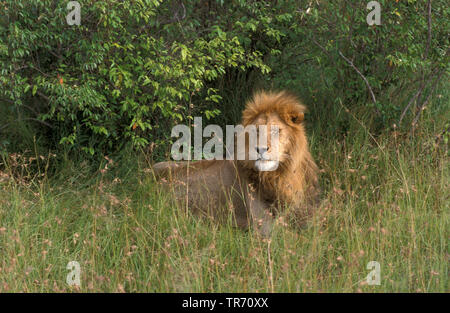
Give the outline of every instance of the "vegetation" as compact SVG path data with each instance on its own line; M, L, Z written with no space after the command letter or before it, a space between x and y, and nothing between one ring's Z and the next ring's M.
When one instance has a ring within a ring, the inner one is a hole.
M60 291L191 292L448 292L449 183L448 140L450 99L448 78L450 11L445 1L381 1L381 25L368 26L366 3L346 1L168 1L148 0L126 1L81 1L81 26L67 25L65 1L39 1L7 0L0 4L0 52L0 292L45 292ZM263 241L254 234L188 215L173 204L170 196L161 191L150 172L152 162L170 158L170 128L177 123L189 124L193 116L201 116L218 125L238 123L245 100L258 88L288 89L298 93L310 110L306 117L311 150L321 170L322 203L315 217L300 231L278 218L273 238ZM81 264L81 287L68 286L66 280L70 260ZM381 286L366 285L370 260L381 264Z

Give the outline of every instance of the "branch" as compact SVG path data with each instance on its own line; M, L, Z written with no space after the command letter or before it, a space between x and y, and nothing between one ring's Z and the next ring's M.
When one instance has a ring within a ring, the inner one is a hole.
M316 45L330 58L332 59L331 55L329 53L323 46L318 43L314 37L311 38Z
M48 101L50 101L49 97L39 91L36 91L36 95L37 94L43 98Z
M46 126L53 129L55 127L50 124L44 121L34 118L24 118L20 119L20 121L24 121L29 120L37 122ZM0 126L0 131L1 131L9 126L14 123L19 122L19 120L9 123L6 124L1 127Z
M181 18L179 15L180 8L179 8L175 11L174 16L170 19L166 21L160 22L160 24L161 26L175 22L179 22L184 19L185 19L186 15L186 9L182 1L179 1L180 5L183 11Z
M31 111L37 116L38 114L38 112L32 107L28 105L22 103L21 106L22 106L29 109Z
M339 51L339 55L358 73L361 76L365 83L369 91L372 98L373 103L376 105L377 101L372 89L367 79L359 70L353 63L353 62L344 56L341 51ZM381 113L375 106L375 110L380 117Z
M428 11L427 18L427 27L428 31L427 44L425 52L424 59L427 59L431 45L432 30L431 23L432 23L431 18L431 0L428 0L427 7Z
M445 70L443 70L435 80L433 83L432 88L427 98L426 99L419 108L415 118L414 119L412 123L413 128L417 123L422 111L424 110L435 90L440 79L445 72Z
M423 81L418 91L417 92L410 100L403 110L399 120L398 123L398 125L399 127L404 117L412 104L421 94L424 89L432 79L435 75L437 73L438 69L437 69L433 71L427 81Z
M421 87L419 89L416 94L412 97L411 98L407 105L405 107L402 113L398 122L398 125L399 127L406 113L409 109L414 100L420 95L423 90L425 86L425 83L422 83Z

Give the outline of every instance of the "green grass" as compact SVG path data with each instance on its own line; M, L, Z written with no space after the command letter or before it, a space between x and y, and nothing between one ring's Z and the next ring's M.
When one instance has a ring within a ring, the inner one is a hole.
M428 292L448 292L449 180L448 145L436 137L442 124L430 122L428 127L419 128L414 135L392 132L374 136L355 115L349 115L350 125L347 135L330 136L327 130L312 126L310 132L312 151L321 169L322 205L305 229L297 230L278 219L271 240L261 240L251 231L247 232L188 215L174 206L169 195L163 193L148 172L149 165L140 154L128 154L105 167L106 161L95 172L86 163L65 161L62 169L51 175L46 174L47 164L52 168L53 157L35 160L30 152L4 159L0 174L0 292L53 292L57 291L110 292ZM81 288L69 287L65 280L70 271L65 268L71 260L81 264ZM372 260L381 264L381 286L366 285L367 265Z

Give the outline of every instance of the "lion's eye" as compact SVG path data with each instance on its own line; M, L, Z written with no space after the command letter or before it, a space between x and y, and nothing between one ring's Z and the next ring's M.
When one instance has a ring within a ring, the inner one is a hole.
M304 116L303 113L299 113L297 114L292 114L290 118L291 122L295 124L300 124L303 120Z

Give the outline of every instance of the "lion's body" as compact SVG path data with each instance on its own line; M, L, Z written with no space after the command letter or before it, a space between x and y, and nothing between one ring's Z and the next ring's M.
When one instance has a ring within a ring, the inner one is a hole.
M158 163L154 169L159 175L158 166L162 166L167 165L171 169L165 168L162 175L169 179L170 184L177 199L182 200L183 205L187 205L188 209L194 213L207 215L219 220L226 219L230 212L232 212L236 225L242 228L246 228L248 224L248 218L244 200L242 195L243 185L238 172L233 161L202 160L195 162L167 162ZM233 210L229 210L231 206Z
M290 207L298 217L302 220L310 214L318 195L317 180L317 167L308 149L307 140L303 123L303 115L305 108L293 97L283 92L276 94L259 93L248 103L243 113L242 125L276 125L279 130L279 143L276 156L279 164L275 170L261 170L267 162L273 162L265 154L270 155L270 140L268 147L259 160L219 160L188 162L163 162L155 164L153 168L157 176L167 178L168 185L172 187L176 198L182 202L184 206L195 213L204 213L219 220L227 216L232 216L237 226L246 228L253 223L263 235L269 235L274 214L278 214L282 208ZM249 147L246 140L246 150L256 148Z

